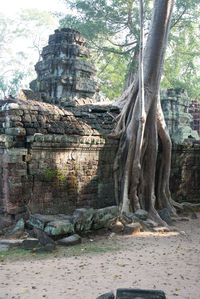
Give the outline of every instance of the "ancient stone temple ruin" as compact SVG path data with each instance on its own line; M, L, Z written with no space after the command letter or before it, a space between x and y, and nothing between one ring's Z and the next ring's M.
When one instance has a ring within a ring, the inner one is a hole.
M97 90L97 83L95 79L95 73L96 71L94 65L90 62L91 56L88 49L86 47L86 39L77 31L66 28L59 30L55 30L55 33L49 37L49 42L47 46L43 48L42 55L42 60L35 65L35 69L37 74L37 79L31 82L30 87L39 96L38 99L44 101L59 104L64 107L67 106L68 101L77 98L92 98Z
M187 94L182 88L178 88L176 89L172 89L162 90L161 95L161 103L164 114L165 120L169 130L171 138L175 143L182 143L189 139L196 140L200 140L197 130L193 130L191 126L191 122L193 122L193 116L188 112L190 104L190 99Z
M19 98L0 102L0 204L0 228L8 225L11 221L16 220L30 212L47 214L66 213L71 214L77 208L102 208L115 204L114 191L113 164L119 141L108 137L114 126L116 117L119 112L118 108L109 104L95 104L93 98L97 88L94 78L95 72L94 66L87 60L90 56L85 46L85 39L76 31L67 29L56 30L54 35L50 36L49 45L43 49L42 60L36 64L38 78L30 84L34 92L25 90L20 93ZM199 202L200 178L200 143L190 143L173 144L171 186L173 199ZM180 119L185 119L185 107L177 123L167 120L168 124L172 131L180 126ZM166 94L170 104L177 111L177 95L173 99L171 90ZM168 105L165 97L163 104Z
M197 100L193 99L192 99L190 103L189 109L189 113L191 114L193 118L192 120L191 127L198 132L198 133L200 137L200 104Z

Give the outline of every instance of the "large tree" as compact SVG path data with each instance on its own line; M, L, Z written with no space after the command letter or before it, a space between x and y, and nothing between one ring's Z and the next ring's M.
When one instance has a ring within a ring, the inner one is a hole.
M169 190L169 181L171 146L170 140L165 123L160 103L159 95L161 75L166 48L172 10L173 4L173 0L154 0L153 12L151 24L144 53L144 67L140 67L140 71L131 85L122 97L120 104L123 103L121 113L115 131L114 136L119 137L120 139L118 151L115 162L115 181L116 185L115 194L122 211L126 213L142 208L148 211L150 217L159 223L163 223L156 211L155 204L160 208L167 208L171 215L175 215L175 209L173 208ZM158 190L157 199L155 193L155 182L156 164L158 149L158 135L162 144L162 155L160 171L157 184ZM144 73L141 77L142 69L144 69Z
M138 1L130 0L66 0L66 2L75 13L67 16L61 20L61 26L73 28L79 30L88 40L94 54L95 62L98 68L98 76L102 81L102 89L110 98L117 97L122 90L130 84L137 70L139 47L139 12L136 2ZM172 18L167 57L163 74L164 79L162 85L164 87L182 87L188 90L191 96L196 96L199 92L199 75L197 71L199 63L198 57L199 53L198 42L194 42L198 36L198 24L200 20L200 5L199 0L176 0L174 4L174 10ZM152 12L152 0L144 1L144 29L146 35ZM118 79L115 74L120 72L121 80L120 86L118 83ZM115 62L115 66L114 71L112 65L112 57ZM112 88L112 94L109 92Z

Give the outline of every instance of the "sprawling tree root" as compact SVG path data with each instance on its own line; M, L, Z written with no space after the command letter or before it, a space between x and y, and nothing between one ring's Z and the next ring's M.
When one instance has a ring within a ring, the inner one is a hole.
M155 192L155 180L156 164L158 148L158 133L162 144L162 155L160 171L158 179L158 194L157 199L159 208L167 208L172 216L176 215L176 211L173 207L169 189L169 181L171 154L171 144L160 105L159 90L161 72L167 39L171 13L173 4L173 0L154 0L154 8L150 32L148 38L144 56L144 88L143 93L144 111L141 110L141 86L140 82L141 78L138 74L135 80L124 94L121 101L116 104L122 107L114 133L112 135L119 138L119 146L114 165L115 191L116 200L120 207L122 212L128 213L141 208L148 211L149 217L161 225L167 225L159 216L155 208L155 203L156 199Z

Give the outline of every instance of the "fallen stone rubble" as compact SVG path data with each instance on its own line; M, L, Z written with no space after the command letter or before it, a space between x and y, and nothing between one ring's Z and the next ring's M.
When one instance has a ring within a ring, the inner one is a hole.
M81 237L93 231L94 232L100 229L107 229L113 234L117 233L131 235L144 230L151 230L156 231L163 230L167 231L167 228L159 228L157 224L148 218L148 213L143 210L139 210L134 213L132 213L127 216L120 213L117 205L100 209L87 208L76 209L72 215L59 214L55 215L44 215L38 214L30 215L29 220L20 219L12 229L4 235L0 242L0 251L6 251L10 249L18 247L36 252L53 251L57 245L66 246L72 246L81 243L82 239Z

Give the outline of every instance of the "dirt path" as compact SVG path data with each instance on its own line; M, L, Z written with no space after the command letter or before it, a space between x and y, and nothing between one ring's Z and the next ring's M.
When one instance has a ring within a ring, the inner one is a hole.
M38 256L21 257L17 255L7 257L0 262L0 299L18 299L35 299L44 298L53 299L57 298L62 299L94 299L99 295L112 290L122 287L131 287L149 289L159 289L164 291L168 299L172 298L189 299L200 299L200 213L197 219L192 219L188 222L179 222L176 226L186 233L177 233L173 232L165 233L142 233L129 237L116 235L104 237L95 237L93 241L87 241L81 246L70 249L65 248L53 255L49 255L37 258ZM69 256L69 254L73 249L75 256ZM81 253L77 255L78 249Z

